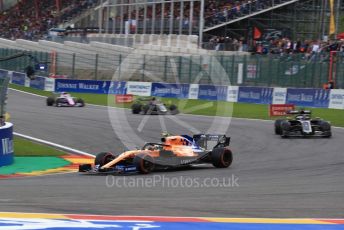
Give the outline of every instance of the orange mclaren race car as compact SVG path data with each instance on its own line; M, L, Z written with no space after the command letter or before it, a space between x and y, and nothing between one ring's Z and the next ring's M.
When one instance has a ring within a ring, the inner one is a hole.
M79 172L96 173L129 173L136 172L146 174L154 170L161 170L173 168L184 167L188 165L203 163L211 163L218 168L226 168L230 166L233 158L231 150L229 148L230 137L222 135L199 134L191 137L187 135L171 136L166 136L162 138L160 143L146 143L141 149L124 152L118 155L106 152L100 153L96 156L94 166L87 164L79 165Z

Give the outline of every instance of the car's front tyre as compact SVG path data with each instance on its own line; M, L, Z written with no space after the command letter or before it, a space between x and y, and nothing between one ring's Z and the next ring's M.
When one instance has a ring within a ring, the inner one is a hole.
M48 97L46 100L47 107L48 106L53 106L55 102L55 101L54 97Z
M98 164L99 168L115 159L117 157L113 154L108 152L102 152L98 154L97 153L95 160L95 162L94 162L97 167Z
M135 166L139 173L143 174L147 174L154 170L155 165L154 164L154 160L150 155L143 153L141 154L139 154L134 157L133 162L134 166Z

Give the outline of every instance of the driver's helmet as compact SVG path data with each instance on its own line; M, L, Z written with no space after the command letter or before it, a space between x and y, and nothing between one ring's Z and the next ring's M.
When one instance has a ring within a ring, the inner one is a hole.
M70 95L70 94L66 92L62 92L61 95L63 97L69 97Z
M299 120L303 119L304 116L302 115L298 115L295 117L298 121Z

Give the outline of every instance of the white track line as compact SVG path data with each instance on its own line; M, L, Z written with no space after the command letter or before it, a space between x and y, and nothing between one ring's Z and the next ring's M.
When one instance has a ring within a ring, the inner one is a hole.
M271 120L258 119L248 118L243 118L231 117L231 119L241 120L256 121L265 122L269 122L271 123L275 121ZM12 90L26 94L27 94L39 97L46 98L46 96L37 95L37 94L30 93L20 90L10 88L8 89ZM127 108L123 108L111 107L102 105L90 104L87 103L87 105L89 105L97 107L101 107L111 109L120 109L122 110ZM184 113L181 115L200 117L212 117L214 116L203 115L185 114ZM344 131L344 127L340 127L332 126L332 128L341 129L343 129Z
M39 97L43 98L47 98L48 97L44 96L32 93L26 92L24 91L11 88L7 88L10 90L16 91L22 93L30 95Z
M40 143L55 147L60 149L72 152L77 154L93 157L95 156L89 153L72 148L55 143L41 139L26 135L15 132L13 132L14 135L27 139Z

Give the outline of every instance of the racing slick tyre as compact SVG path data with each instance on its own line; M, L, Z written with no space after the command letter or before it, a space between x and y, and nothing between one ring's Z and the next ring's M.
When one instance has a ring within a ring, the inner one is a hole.
M142 108L143 114L151 114L152 110L151 111L150 105L144 105Z
M332 137L331 126L331 124L329 122L325 121L323 121L320 125L321 128L324 133L324 136L322 137L328 138Z
M288 138L289 136L289 132L286 130L282 129L281 133L281 137L284 138Z
M95 165L99 165L99 168L108 163L116 158L117 157L113 154L108 152L103 152L98 154L97 153L95 160Z
M149 155L142 153L143 154L139 154L134 157L133 162L134 165L141 174L147 174L154 170L154 159Z
M218 168L225 168L229 167L232 163L233 159L232 153L229 149L221 148L215 148L211 153L211 160L213 165Z
M57 107L61 107L61 104L63 104L63 102L61 98L57 98L55 102L55 106Z
M54 106L52 105L56 102L55 101L54 97L48 97L46 101L47 106Z
M282 133L282 129L281 124L283 120L281 119L277 119L275 122L274 126L275 128L275 134L277 135L281 135Z
M170 114L173 115L180 113L179 112L179 111L176 105L173 104L169 106Z
M141 110L142 105L137 103L134 103L131 108L132 108L132 113L134 114L138 114L142 111Z
M76 103L79 104L79 107L84 107L85 105L85 103L83 99L79 98L77 98Z

